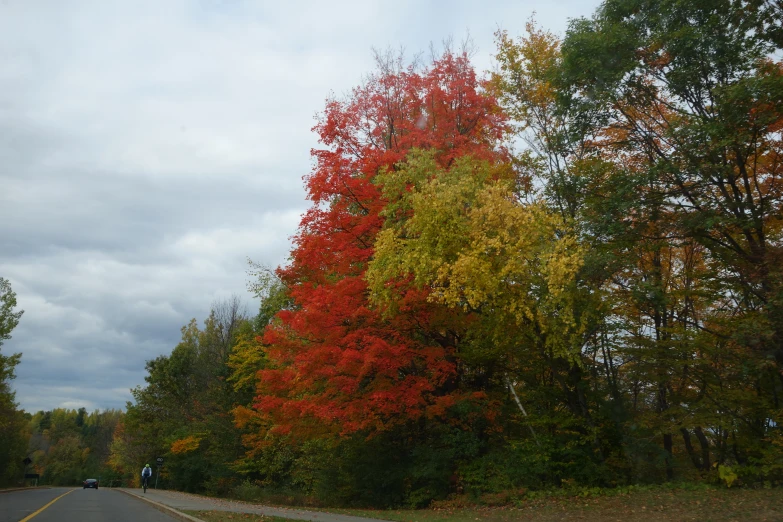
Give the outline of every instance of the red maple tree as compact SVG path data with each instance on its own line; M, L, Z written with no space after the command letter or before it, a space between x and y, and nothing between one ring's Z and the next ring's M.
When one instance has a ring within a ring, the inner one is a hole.
M443 330L443 312L426 301L426 291L408 290L403 305L393 317L386 317L368 304L364 272L373 255L373 242L384 221L380 214L385 204L373 179L382 169L393 168L414 148L433 150L440 165L447 168L455 158L468 155L491 161L507 161L508 154L502 143L507 121L494 98L484 91L467 55L446 52L425 69L402 65L401 60L379 60L379 70L345 100L330 99L315 128L324 147L312 151L316 166L305 179L311 206L302 219L288 266L278 269L278 274L288 286L296 306L277 315L279 320L267 328L264 338L271 367L259 372L258 394L253 407L275 424L275 429L285 433L295 427L326 426L347 433L363 430L381 430L400 422L442 412L445 408L470 394L455 386L456 362L453 342L435 333Z

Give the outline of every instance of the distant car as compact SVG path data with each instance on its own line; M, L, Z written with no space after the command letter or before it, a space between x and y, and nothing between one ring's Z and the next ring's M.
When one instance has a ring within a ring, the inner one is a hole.
M88 479L83 482L83 489L90 488L98 489L98 480L94 479Z

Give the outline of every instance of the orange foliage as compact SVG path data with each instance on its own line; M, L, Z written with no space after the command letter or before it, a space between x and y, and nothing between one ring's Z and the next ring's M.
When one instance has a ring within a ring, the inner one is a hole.
M201 440L201 438L194 436L189 436L182 439L180 439L172 443L171 448L171 452L174 454L182 454L197 450Z

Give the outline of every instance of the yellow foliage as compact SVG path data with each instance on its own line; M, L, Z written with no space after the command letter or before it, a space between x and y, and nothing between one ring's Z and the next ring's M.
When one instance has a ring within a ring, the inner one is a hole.
M562 124L558 119L554 106L556 102L556 90L552 83L552 76L561 59L560 42L556 36L537 27L534 21L530 20L526 25L527 34L516 42L504 31L497 31L496 38L498 52L495 57L498 63L499 71L492 75L492 86L505 109L514 120L518 122L520 131L533 127L539 129L552 129Z
M393 307L395 282L411 277L416 286L430 290L430 301L472 312L490 308L496 316L506 317L518 328L532 328L538 332L557 331L559 340L546 340L552 349L569 351L568 337L580 331L572 312L573 291L576 274L582 266L584 251L570 227L539 202L523 202L514 192L514 180L509 170L468 159L461 160L447 171L439 169L427 153L413 153L398 170L382 174L379 179L390 202L385 229L377 236L375 255L366 274L374 303Z
M254 387L256 380L256 374L265 357L265 353L261 347L259 339L253 333L249 334L240 335L229 356L228 365L231 369L232 373L228 380L232 382L234 391L239 391L245 388L250 388Z
M720 479L723 480L727 487L731 488L732 484L737 480L738 476L731 466L720 465L718 470Z

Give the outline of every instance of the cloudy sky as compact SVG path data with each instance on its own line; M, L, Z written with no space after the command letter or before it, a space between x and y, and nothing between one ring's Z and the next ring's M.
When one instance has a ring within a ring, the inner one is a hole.
M247 291L247 258L274 267L285 262L299 218L307 206L302 178L311 168L309 150L318 145L311 128L328 95L345 93L373 68L372 49L404 48L410 56L448 38L473 37L478 70L492 68L493 33L499 26L518 36L534 11L540 24L562 35L570 18L592 14L597 0L432 1L378 1L332 2L211 0L102 0L88 1L0 0L0 276L10 280L25 314L2 353L23 352L14 385L20 406L30 411L60 407L122 408L130 397L129 389L144 382L144 361L170 352L180 338L180 327L194 317L202 322L214 301L238 294L252 311L257 305Z

